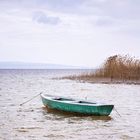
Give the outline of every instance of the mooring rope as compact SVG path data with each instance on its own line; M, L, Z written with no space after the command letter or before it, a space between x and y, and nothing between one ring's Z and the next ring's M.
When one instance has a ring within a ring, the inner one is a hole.
M114 108L114 109L121 118L121 116L120 114L115 107Z
M36 95L30 99L20 104L20 106L21 106L29 102L43 93L44 92L40 92L40 93Z

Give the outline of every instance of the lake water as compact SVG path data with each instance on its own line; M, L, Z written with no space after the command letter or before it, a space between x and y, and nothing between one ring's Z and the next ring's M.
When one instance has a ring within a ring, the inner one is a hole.
M103 140L140 140L140 85L111 84L100 84L80 83L75 81L69 80L58 80L51 77L59 77L76 73L80 73L84 71L74 70L0 70L0 140L72 140L88 140L92 139ZM114 104L121 117L117 113L114 109L109 117L81 116L76 116L72 114L66 113L61 113L57 111L47 110L43 105L40 97L37 98L22 106L19 106L21 103L26 101L34 96L38 94L42 91L54 95L60 95L73 98L84 99L101 102L105 102L107 103Z

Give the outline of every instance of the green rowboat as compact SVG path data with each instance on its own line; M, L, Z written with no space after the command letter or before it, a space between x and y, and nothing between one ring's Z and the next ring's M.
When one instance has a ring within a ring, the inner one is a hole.
M114 106L114 105L105 104L90 102L89 101L77 100L69 98L62 97L58 96L54 96L42 93L41 95L42 101L44 105L45 106L49 108L58 110L70 112L84 114L89 115L93 115L106 116L110 115L111 112Z

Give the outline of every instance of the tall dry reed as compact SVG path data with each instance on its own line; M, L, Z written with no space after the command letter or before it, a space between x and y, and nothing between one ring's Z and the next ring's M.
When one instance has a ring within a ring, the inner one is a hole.
M108 58L107 59L104 63L102 67L97 70L96 71L94 74L91 75L94 77L111 78L111 80L115 79L128 80L140 80L140 60L138 59L133 58L135 57L131 57L128 55L123 56L119 55L116 55L112 56Z

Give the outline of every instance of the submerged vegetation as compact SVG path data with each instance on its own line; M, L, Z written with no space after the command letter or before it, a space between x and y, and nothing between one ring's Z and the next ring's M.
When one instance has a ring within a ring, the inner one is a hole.
M140 60L133 57L131 57L128 55L123 56L119 55L115 55L107 58L107 59L99 69L97 69L93 72L88 73L80 75L81 76L73 76L69 77L69 79L86 80L86 81L95 82L101 82L100 80L102 80L102 82L125 82L132 81L130 82L136 81L134 82L139 83L140 79Z

